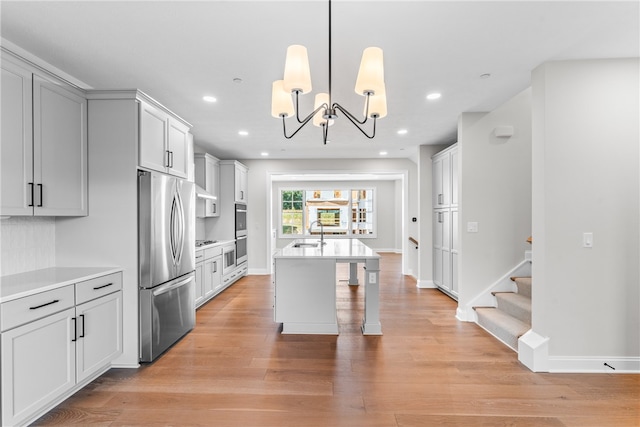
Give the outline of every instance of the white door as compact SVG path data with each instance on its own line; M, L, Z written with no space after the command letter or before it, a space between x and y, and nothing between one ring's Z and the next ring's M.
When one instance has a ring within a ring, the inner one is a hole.
M76 343L77 351L77 382L81 381L107 365L122 353L122 292L119 291L88 302L76 307L76 317L78 336Z
M1 372L2 420L2 425L19 425L34 413L53 401L76 384L75 368L76 364L74 318L75 309L72 308L2 333L1 344L2 368Z
M32 72L10 62L3 55L2 62L2 72L0 80L1 112L1 133L2 149L0 159L0 194L1 198L0 209L0 215L33 215L32 195L33 184L33 144L32 121Z
M176 120L169 117L168 139L169 173L175 176L185 179L187 178L189 165L188 162L189 140L189 128Z
M144 102L140 102L140 129L139 152L139 166L161 172L166 172L169 160L169 156L167 146L167 123L168 115L162 111Z
M34 180L35 186L34 215L75 216L87 215L87 103L85 98L47 79L34 75L33 86L33 127L34 131L33 146Z

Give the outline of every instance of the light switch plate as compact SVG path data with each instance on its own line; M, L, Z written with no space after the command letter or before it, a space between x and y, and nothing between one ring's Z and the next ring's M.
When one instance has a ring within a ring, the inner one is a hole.
M467 232L472 233L477 233L478 231L478 223L476 222L468 222L467 225Z
M584 234L583 232L583 247L588 248L592 248L593 246L593 233L589 232L585 232Z

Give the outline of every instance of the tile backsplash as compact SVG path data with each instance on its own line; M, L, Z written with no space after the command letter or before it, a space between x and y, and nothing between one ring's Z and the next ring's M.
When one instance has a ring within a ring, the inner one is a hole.
M0 275L8 275L55 266L55 217L11 217L0 219Z

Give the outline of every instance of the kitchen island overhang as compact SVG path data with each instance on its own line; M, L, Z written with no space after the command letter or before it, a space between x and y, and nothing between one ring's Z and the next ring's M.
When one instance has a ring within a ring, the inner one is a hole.
M361 328L363 335L382 335L379 313L379 265L380 255L357 239L325 239L323 245L316 239L302 239L294 241L274 254L274 321L283 325L282 334L326 334L335 335L339 334L336 299L336 263L350 263L350 285L357 285L357 264L364 264L365 273L364 296L364 314Z

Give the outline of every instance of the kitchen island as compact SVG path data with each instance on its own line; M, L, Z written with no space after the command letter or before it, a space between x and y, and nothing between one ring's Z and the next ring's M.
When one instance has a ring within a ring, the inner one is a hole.
M361 328L363 335L382 335L381 325L379 317L379 255L357 239L324 239L324 245L317 240L297 240L278 251L274 256L274 321L283 324L282 334L339 334L336 303L336 263L350 263L350 284L357 285L357 264L364 264L365 274L364 295L364 314Z

